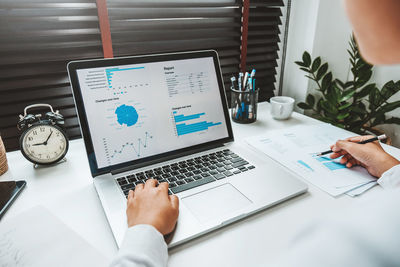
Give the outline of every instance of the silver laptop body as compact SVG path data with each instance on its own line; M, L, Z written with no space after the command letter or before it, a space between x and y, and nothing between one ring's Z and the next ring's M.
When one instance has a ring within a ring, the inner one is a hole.
M126 211L126 197L128 190L150 178L155 178L161 182L165 181L171 184L170 193L178 196L180 200L180 208L177 226L169 246L172 247L279 203L307 191L307 186L292 174L271 159L262 156L242 143L234 141L218 57L216 51L196 51L191 52L149 55L111 59L73 61L68 64L68 69L79 119L95 187L118 246L120 246L127 228Z

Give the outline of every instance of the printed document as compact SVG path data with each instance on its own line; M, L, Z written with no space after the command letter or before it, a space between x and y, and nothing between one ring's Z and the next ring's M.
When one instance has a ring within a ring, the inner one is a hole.
M339 159L332 160L328 155L320 157L316 154L330 149L330 145L334 144L337 140L355 136L355 134L328 124L322 123L321 124L296 126L285 129L270 131L265 134L245 139L248 144L280 163L305 179L333 196L337 196L351 191L357 189L354 195L360 194L371 187L376 179L369 174L363 167L357 166L347 169L345 165L339 163Z

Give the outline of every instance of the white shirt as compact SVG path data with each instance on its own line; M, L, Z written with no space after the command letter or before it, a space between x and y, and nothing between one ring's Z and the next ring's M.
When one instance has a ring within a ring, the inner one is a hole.
M275 264L278 266L336 267L351 266L375 267L380 266L400 266L400 211L398 207L400 203L400 164L384 173L378 182L382 187L390 190L385 196L368 204L368 209L361 208L349 211L349 216L338 216L314 222L307 227L295 237L285 257ZM120 249L111 266L116 267L160 267L167 266L168 256L167 246L162 236L154 227L147 225L138 225L128 229Z

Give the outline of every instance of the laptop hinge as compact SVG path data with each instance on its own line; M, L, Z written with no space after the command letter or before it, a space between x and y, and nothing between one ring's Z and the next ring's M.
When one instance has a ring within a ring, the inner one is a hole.
M126 167L111 171L112 176L113 175L124 172L132 170L137 169L151 165L181 157L190 155L204 151L224 146L224 144L215 144L213 145L204 147L191 150L186 152L182 152L178 154L176 154L145 162Z

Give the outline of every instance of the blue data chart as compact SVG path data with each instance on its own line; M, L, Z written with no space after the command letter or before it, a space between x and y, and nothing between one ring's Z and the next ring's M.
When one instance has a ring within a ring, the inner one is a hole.
M322 164L330 170L333 171L340 169L344 169L347 167L343 164L341 164L337 162L331 161L329 162L325 162Z
M115 67L117 68L110 68L105 70L107 85L108 90L112 90L114 95L123 95L128 93L128 89L138 88L143 89L150 85L146 81L144 76L139 72L138 74L137 70L141 70L146 67L141 67L121 68Z
M112 88L112 83L114 72L125 71L141 69L144 69L144 67L136 67L132 68L113 68L107 69L105 70L107 78L107 80L109 88Z
M308 164L301 160L298 160L297 163L304 167L308 170L310 171L314 171L315 170L308 165Z
M201 117L207 115L204 112L195 114L187 115L177 115L177 111L173 111L173 116L175 123L177 135L180 136L187 134L204 131L204 130L208 130L211 126L212 127L223 124L221 123L223 122L213 122L203 121L199 121L197 120L202 118ZM198 122L191 123L189 122L193 120L195 120ZM185 123L180 123L183 122Z
M318 157L320 156L314 156L314 159L321 163L324 166L330 170L333 171L341 169L345 169L346 167L345 165L338 162L333 159L329 158L331 157L324 156ZM340 158L339 158L335 160L340 160Z
M315 159L320 162L332 161L332 159L328 157L324 156L316 156Z
M136 110L133 106L122 104L124 105L121 105L116 108L115 113L117 116L117 122L121 125L125 124L128 127L135 125L137 123L139 115L138 114Z
M197 113L199 114L187 115L189 116L181 115L175 115L174 118L176 123L184 121L196 119L201 118L199 117L205 115L205 113Z
M137 140L131 142L127 142L121 145L119 148L115 149L111 149L109 148L107 143L106 142L104 143L105 147L106 155L109 160L114 158L124 153L131 153L133 152L135 156L139 157L143 154L143 150L147 148L148 146L148 141L154 137L147 132L146 131L144 139L138 138L137 139Z

